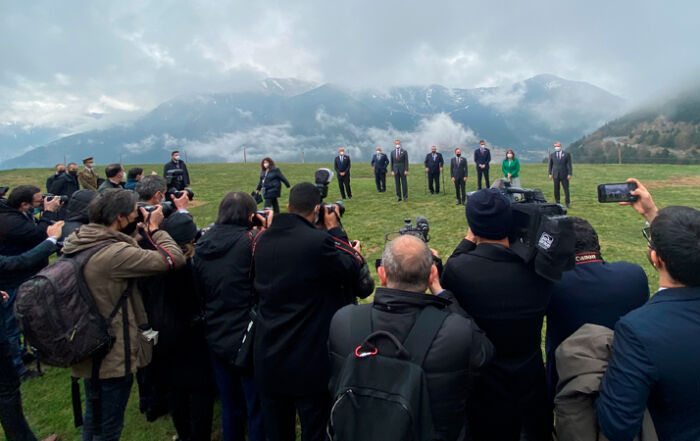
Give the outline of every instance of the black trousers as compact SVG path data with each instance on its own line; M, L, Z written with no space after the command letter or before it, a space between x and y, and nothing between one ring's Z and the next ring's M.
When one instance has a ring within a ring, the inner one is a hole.
M0 422L5 432L5 436L10 440L27 441L36 441L37 439L30 429L23 413L20 389L20 380L12 361L10 345L5 338L4 331L0 331Z
M350 186L350 176L347 172L343 177L338 174L338 182L341 195L342 199L345 199L347 194L347 197L352 198L352 194Z
M326 441L326 424L330 415L331 399L329 395L325 393L302 397L296 397L280 395L262 395L264 425L268 441L293 441L297 439L295 433L295 420L296 412L298 410L301 427L301 441Z
M376 172L375 170L375 181L376 187L379 192L382 192L386 191L386 171L382 172Z
M428 172L428 187L431 194L436 193L434 192L440 193L440 171L438 170L439 171L434 171Z
M269 207L273 209L273 213L275 214L279 213L279 207L278 198L271 198L267 199L267 198L263 201L265 201L265 207Z
M482 189L482 175L484 176L485 180L485 186L487 189L490 185L489 180L489 168L483 168L485 169L480 168L477 164L477 175L478 189Z
M395 172L394 176L396 189L396 194L398 198L401 198L403 193L403 198L407 198L408 189L407 186L407 178L405 174L401 172Z
M455 179L454 183L455 187L456 194L457 200L460 203L465 203L466 199L466 182L462 179Z
M569 181L565 176L562 178L557 176L553 176L554 188L554 194L555 200L558 204L560 201L560 183L563 188L565 196L565 202L568 206L570 204Z

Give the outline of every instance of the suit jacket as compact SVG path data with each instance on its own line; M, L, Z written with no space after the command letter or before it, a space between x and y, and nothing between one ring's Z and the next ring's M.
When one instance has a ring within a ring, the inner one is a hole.
M612 440L630 439L641 430L644 408L648 408L660 440L700 440L700 399L700 385L698 381L700 369L700 314L700 287L661 289L643 306L629 313L620 319L615 328L611 361L601 383L600 396L596 403L596 411L601 431Z
M470 409L499 409L497 413L489 416L494 423L506 421L517 424L521 420L535 421L542 412L541 405L546 402L545 374L541 348L541 333L543 320L549 300L549 283L535 274L511 249L497 244L484 244L477 246L472 242L463 239L445 264L441 280L442 286L453 293L462 308L470 314L494 345L495 356L492 362L475 381Z
M190 179L187 168L186 164L181 160L175 162L171 160L167 163L164 166L163 176L165 177L168 171L174 169L183 169L183 174L179 182L182 188L186 187L190 185Z
M254 266L255 270L254 289L259 298L259 311L254 339L254 360L255 378L264 393L306 396L326 393L330 376L330 364L327 349L330 321L337 310L349 303L347 290L360 297L365 297L372 293L373 285L368 292L359 286L362 262L346 250L347 235L339 228L328 231L320 230L298 214L276 214L271 226L258 239L254 253Z
M392 150L390 155L391 159L391 168L392 172L397 173L402 173L407 172L409 168L409 164L408 155L407 151L402 148L401 147L398 159L396 156L396 149Z
M389 161L386 154L382 153L378 155L376 153L372 156L371 165L374 169L375 174L380 173L386 173Z
M88 170L87 168L83 168L78 174L78 180L83 189L96 190L98 189L98 178L96 172L93 170Z
M340 157L339 155L334 158L334 166L336 173L345 172L348 178L350 174L351 162L349 155L344 155L343 158L342 165L340 161Z
M450 177L455 179L456 181L468 177L467 160L466 158L462 157L459 158L459 163L457 157L453 157L451 160L450 169Z
M488 169L491 159L490 150L487 148L485 148L483 154L480 148L476 148L474 152L474 161L478 169L480 165L485 165L485 169Z
M557 152L551 153L549 158L548 175L562 179L566 179L567 175L572 175L572 162L570 154L562 150L561 153L561 158L558 158Z
M433 159L432 152L427 154L424 163L425 167L428 168L431 173L439 172L442 167L443 169L444 163L443 157L441 153L436 153L436 159Z
M50 188L49 187L49 192L56 195L61 195L70 197L74 192L79 190L79 184L77 176L75 177L66 172L55 179L53 181Z

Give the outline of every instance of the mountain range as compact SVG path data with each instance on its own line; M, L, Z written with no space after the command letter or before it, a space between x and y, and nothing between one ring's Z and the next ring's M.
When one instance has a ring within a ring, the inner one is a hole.
M242 161L245 153L247 159L256 161L267 155L278 161L328 161L341 145L351 156L368 159L376 145L391 148L394 139L400 139L414 161L419 161L432 144L447 152L458 146L475 147L479 139L486 139L498 157L506 148L512 148L523 161L539 161L554 141L570 143L622 114L624 107L623 99L593 85L544 74L508 86L470 89L448 88L439 85L351 90L331 84L318 85L295 79L266 79L254 90L232 93L196 94L179 96L163 103L135 120L99 130L94 130L63 137L0 162L2 168L50 166L65 160L78 162L83 157L94 156L97 163L155 163L168 161L170 150L180 149L187 160L199 162ZM0 145L8 140L0 134Z

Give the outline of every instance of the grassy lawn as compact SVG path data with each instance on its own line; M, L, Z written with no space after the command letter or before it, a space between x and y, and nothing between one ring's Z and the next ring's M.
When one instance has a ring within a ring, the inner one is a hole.
M630 177L636 177L648 186L659 208L671 205L687 205L700 208L700 166L662 165L575 165L571 188L572 207L568 214L585 218L593 225L599 234L603 257L609 261L624 260L640 264L648 274L651 292L656 291L658 278L645 256L646 243L640 231L645 221L630 208L597 203L596 186L601 183L623 182ZM369 164L357 161L352 170L353 200L345 201L346 213L342 220L349 237L362 241L364 254L373 269L374 260L380 257L385 234L402 228L404 219L424 215L430 222L430 246L436 249L443 258L450 255L467 230L464 207L455 205L454 186L445 179L448 195L426 195L424 169L418 164L412 165L409 181L409 202L396 202L392 176L387 176L387 193L377 194ZM60 434L63 440L78 440L80 431L72 427L72 411L70 403L70 380L67 370L47 368L44 377L23 384L24 409L30 424L40 438L54 432ZM190 210L199 226L203 227L216 219L219 200L231 190L253 191L257 183L260 168L257 164L189 164L189 169L195 196L195 204ZM131 441L170 440L176 432L167 418L149 424L138 411L138 395L134 390L127 411L123 439ZM521 182L526 188L541 188L548 199L553 201L553 189L544 164L522 165ZM0 171L0 185L43 184L52 171L45 169ZM329 164L278 164L291 184L312 180L315 169ZM327 202L341 198L335 180L330 186ZM470 177L467 183L467 191L476 189L475 172L470 164ZM220 439L220 422L217 409L214 440ZM280 206L285 211L288 190L283 188ZM147 174L152 170L162 172L162 165L143 166ZM500 165L492 168L492 179L500 176ZM98 167L100 175L104 176L103 169Z

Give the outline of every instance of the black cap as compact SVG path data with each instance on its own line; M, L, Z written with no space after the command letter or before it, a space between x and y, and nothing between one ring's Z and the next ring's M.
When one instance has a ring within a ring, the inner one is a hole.
M162 225L162 229L169 233L175 242L179 245L183 245L193 240L196 236L197 232L197 228L191 217L187 214L183 213L174 213L165 219Z

